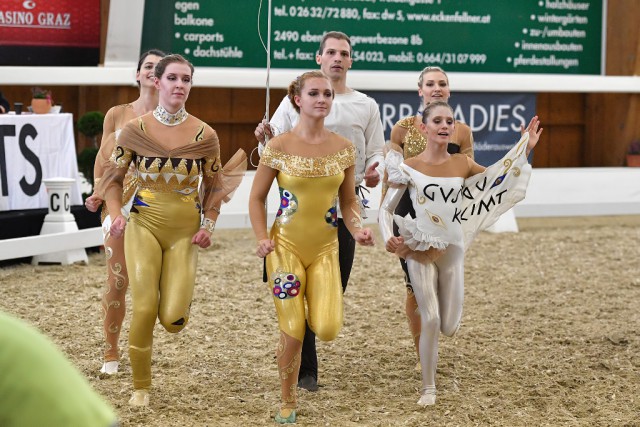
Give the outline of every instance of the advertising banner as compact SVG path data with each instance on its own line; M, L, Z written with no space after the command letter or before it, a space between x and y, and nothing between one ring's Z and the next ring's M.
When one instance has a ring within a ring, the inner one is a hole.
M47 208L49 199L42 179L53 178L71 178L76 180L72 188L70 204L75 205L82 205L73 129L72 115L67 113L61 114L44 114L0 115L0 210L18 210Z
M530 0L526 1L456 0L288 0L228 2L207 0L187 1L156 0L145 2L142 42L142 51L154 47L186 55L196 66L262 68L265 63L265 42L270 36L273 68L315 69L315 56L324 32L332 30L341 31L350 35L358 70L414 71L428 65L438 65L451 72L586 74L603 74L602 68L605 0ZM271 34L267 34L269 13L271 20Z
M100 37L100 0L1 0L0 5L0 65L17 65L84 66L97 65L99 61Z
M493 164L504 156L520 138L520 125L527 125L536 112L536 95L529 93L473 93L457 92L448 100L454 110L456 120L463 122L470 126L473 134L475 159L479 164L486 166ZM398 120L406 116L418 114L421 110L421 101L416 92L368 91L367 95L375 99L379 106L386 139L389 140L391 129Z

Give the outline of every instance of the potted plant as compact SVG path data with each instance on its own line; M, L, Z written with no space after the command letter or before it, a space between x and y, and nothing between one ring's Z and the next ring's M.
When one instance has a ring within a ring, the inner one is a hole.
M98 150L97 136L101 134L103 130L104 114L99 111L90 111L81 116L77 123L78 131L84 135L92 139L93 144L80 152L78 156L78 169L84 176L87 181L93 188L94 184L94 165Z
M77 124L78 131L84 135L92 139L93 145L96 149L98 147L97 136L101 134L103 129L104 115L101 111L90 111L81 116L78 121Z
M52 94L50 90L43 89L39 87L33 87L31 90L32 94L31 107L33 112L37 114L45 114L49 112L53 103Z
M630 143L627 153L626 158L627 166L634 167L640 167L640 139L636 139Z

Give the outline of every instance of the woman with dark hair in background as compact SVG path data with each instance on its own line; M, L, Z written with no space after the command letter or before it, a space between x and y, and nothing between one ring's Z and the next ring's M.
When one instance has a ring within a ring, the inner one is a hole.
M2 92L0 90L0 114L5 114L9 112L10 110L10 105L9 101L5 98Z
M110 235L111 218L104 204L101 214L107 267L107 288L102 298L103 320L103 327L105 339L104 361L100 372L107 374L114 374L118 372L120 352L118 342L123 321L126 313L125 296L129 281L125 262L124 239L113 239ZM102 141L94 166L94 179L96 186L104 172L105 166L108 163L121 130L128 121L154 110L158 104L158 93L154 85L154 76L155 66L166 53L153 49L143 53L140 57L136 72L136 80L139 87L139 97L133 102L112 107L107 113L104 120ZM135 170L131 168L125 177L123 184L122 205L122 213L128 218L137 185ZM102 203L102 199L95 194L86 199L85 204L88 210L95 212Z

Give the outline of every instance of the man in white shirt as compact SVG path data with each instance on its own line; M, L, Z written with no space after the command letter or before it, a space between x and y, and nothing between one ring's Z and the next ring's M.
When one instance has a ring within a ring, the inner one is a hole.
M325 119L325 127L352 141L356 151L355 180L357 193L362 197L362 181L368 187L375 187L379 182L384 170L382 149L385 143L382 124L377 104L371 97L347 87L347 73L353 64L351 43L348 36L341 32L334 31L324 34L316 60L321 69L330 79L335 95L330 113ZM270 137L290 130L297 122L299 117L286 95L269 123L264 122L259 124L254 133L259 143L259 153L261 153L265 142L265 136ZM298 386L311 391L317 391L317 358L315 344L315 334L307 327L302 352ZM355 242L343 222L339 217L338 231L340 267L343 292L346 288L353 263L355 249Z

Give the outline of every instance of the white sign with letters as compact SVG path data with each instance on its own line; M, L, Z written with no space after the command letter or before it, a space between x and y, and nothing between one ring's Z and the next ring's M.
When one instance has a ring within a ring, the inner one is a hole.
M48 208L47 191L42 179L62 177L76 179L71 189L71 205L78 205L82 204L72 119L72 114L44 114L0 115L0 211Z

